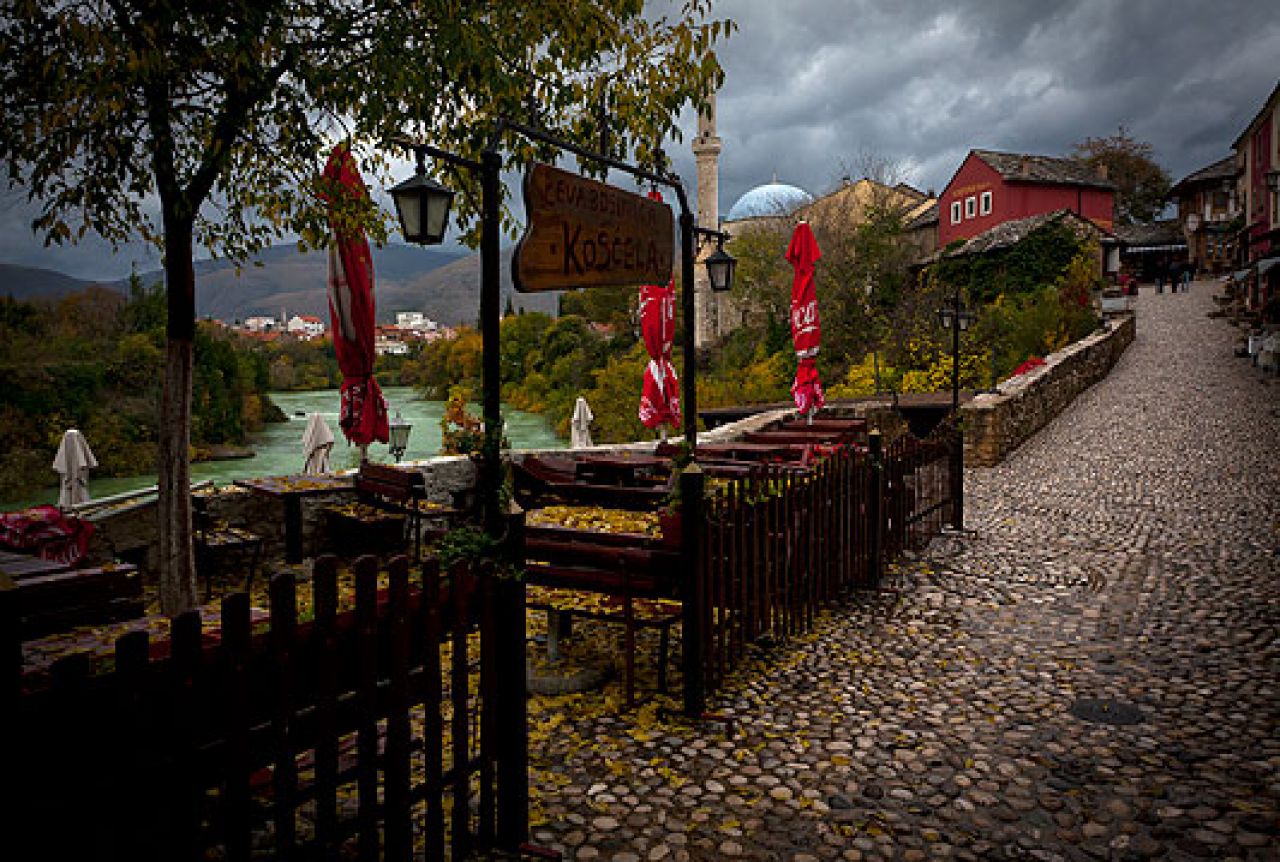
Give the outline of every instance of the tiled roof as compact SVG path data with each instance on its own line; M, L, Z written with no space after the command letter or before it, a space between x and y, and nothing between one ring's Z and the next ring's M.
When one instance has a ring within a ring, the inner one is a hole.
M1145 224L1121 226L1116 227L1116 235L1126 246L1160 246L1185 244L1186 240L1181 228L1176 220L1172 219Z
M1064 209L1002 223L971 238L961 246L940 256L959 257L986 253L1016 245L1036 230L1052 223L1065 220L1078 235L1087 235L1102 239L1114 236L1088 220L1069 210Z
M1232 155L1198 170L1186 176L1171 187L1168 197L1173 197L1181 187L1195 184L1208 183L1220 184L1223 179L1229 179L1235 177L1235 157Z
M907 223L904 229L909 231L926 227L930 225L937 224L939 220L937 200L933 200L913 217Z
M1086 163L1074 159L1024 154L1006 153L974 149L972 153L1001 175L1006 181L1073 185L1109 189L1115 189L1113 184L1103 179Z

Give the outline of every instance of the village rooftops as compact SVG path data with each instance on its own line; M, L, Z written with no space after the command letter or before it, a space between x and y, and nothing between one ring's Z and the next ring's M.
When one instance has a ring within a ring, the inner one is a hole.
M1116 227L1116 235L1125 246L1129 252L1158 251L1174 251L1186 248L1186 240L1181 227L1176 220L1170 219L1151 223Z
M1063 222L1079 236L1094 237L1104 244L1113 244L1118 238L1089 220L1067 209L1063 209L1002 223L968 240L962 245L949 251L943 250L929 260L936 260L942 257L959 257L988 253L1016 245L1035 231L1052 223Z
M1192 186L1208 183L1220 185L1223 180L1235 179L1237 171L1233 154L1215 162L1188 175L1173 185L1166 197L1171 199L1177 197L1179 192Z
M1114 185L1083 161L1073 159L1029 154L1006 153L976 149L971 152L999 174L1007 182L1019 182L1082 186L1104 189L1115 189Z

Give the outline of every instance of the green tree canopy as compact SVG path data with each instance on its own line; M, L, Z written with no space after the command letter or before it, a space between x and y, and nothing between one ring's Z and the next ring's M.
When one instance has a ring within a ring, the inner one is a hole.
M1098 138L1089 137L1074 146L1072 157L1084 162L1094 169L1105 165L1108 178L1117 188L1116 205L1116 219L1119 224L1126 225L1152 222L1162 210L1172 181L1166 170L1155 161L1153 147L1149 142L1135 140L1122 124L1114 135Z
M319 0L6 0L0 19L0 157L8 167L8 179L40 207L33 227L50 242L74 241L92 230L113 243L139 235L164 251L168 347L159 427L161 606L171 614L192 606L195 598L187 452L190 427L194 335L194 245L239 259L290 232L319 245L329 233L317 175L334 143L347 141L366 175L386 171L385 141L404 132L473 158L489 143L495 118L508 116L545 126L583 143L598 144L607 125L612 148L653 167L662 162L660 147L685 105L702 102L722 76L712 49L730 25L709 19L710 0L689 0L678 19L646 16L640 0L451 0L334 2ZM367 201L342 202L337 217L383 236L387 220ZM498 142L510 169L541 154L536 146L510 137ZM449 176L466 191L457 205L465 225L474 221L477 177Z

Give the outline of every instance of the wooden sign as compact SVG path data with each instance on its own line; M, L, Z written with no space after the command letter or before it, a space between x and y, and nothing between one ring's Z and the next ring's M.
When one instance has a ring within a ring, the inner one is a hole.
M523 190L528 226L514 253L512 268L515 289L526 292L623 285L666 284L671 279L674 251L674 217L667 204L543 164L534 164L525 177Z

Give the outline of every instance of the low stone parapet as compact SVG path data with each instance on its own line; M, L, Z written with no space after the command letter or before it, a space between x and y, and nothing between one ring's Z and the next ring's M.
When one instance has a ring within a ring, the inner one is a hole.
M1133 314L1108 319L1104 328L1046 357L1045 365L1001 383L997 392L980 394L961 407L961 415L965 437L964 454L966 466L996 466L1024 442L1055 418L1084 390L1106 376L1135 337L1136 326Z

